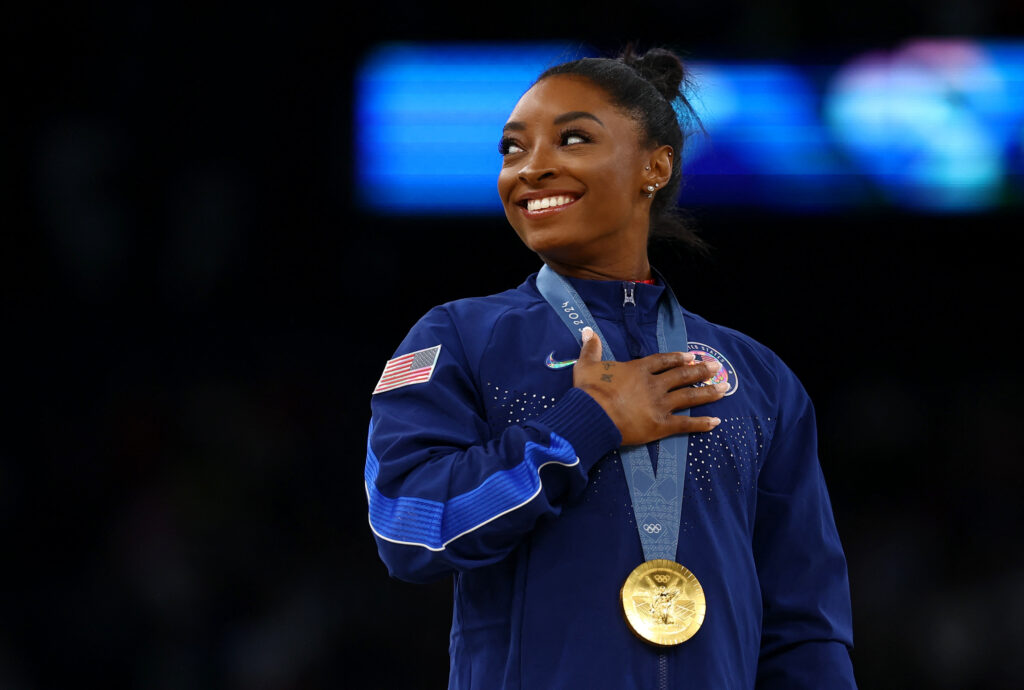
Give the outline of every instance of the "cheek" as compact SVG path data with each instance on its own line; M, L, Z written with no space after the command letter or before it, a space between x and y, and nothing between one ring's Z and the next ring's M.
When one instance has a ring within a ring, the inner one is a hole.
M516 221L519 220L519 215L515 213L516 208L509 198L514 188L515 180L515 175L507 172L503 170L498 176L497 185L497 189L506 217L508 221L521 237L520 229L516 226Z
M621 165L608 168L600 177L601 181L601 193L602 205L605 213L624 213L629 211L633 205L639 201L640 189L633 176L623 169L626 166Z
M503 204L507 205L509 196L513 185L515 181L515 176L510 171L503 169L499 174L497 180L497 188Z

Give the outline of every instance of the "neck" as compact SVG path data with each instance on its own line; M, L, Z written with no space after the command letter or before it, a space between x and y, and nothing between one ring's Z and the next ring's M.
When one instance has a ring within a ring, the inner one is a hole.
M556 260L549 257L541 256L545 263L557 273L569 277L592 280L641 281L650 280L652 276L647 254L633 261L615 261L604 264L589 263L585 264L577 264Z

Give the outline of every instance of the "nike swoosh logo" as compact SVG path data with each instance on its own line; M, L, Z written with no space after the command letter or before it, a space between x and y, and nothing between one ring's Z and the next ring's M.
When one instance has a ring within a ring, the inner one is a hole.
M548 356L545 365L551 369L559 369L574 365L577 361L577 359L558 361L554 359L554 350Z

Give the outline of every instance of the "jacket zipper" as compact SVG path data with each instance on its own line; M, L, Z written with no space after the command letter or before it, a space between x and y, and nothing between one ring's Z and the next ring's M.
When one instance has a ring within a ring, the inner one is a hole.
M636 358L642 356L642 338L637 321L637 306L635 300L635 283L629 282L623 282L624 297L623 306L627 335L627 341L629 352L631 358Z

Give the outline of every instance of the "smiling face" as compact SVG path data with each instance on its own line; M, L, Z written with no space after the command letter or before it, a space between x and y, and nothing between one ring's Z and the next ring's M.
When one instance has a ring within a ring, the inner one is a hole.
M659 165L651 163L657 152L641 146L637 121L609 102L605 92L585 78L560 75L546 78L533 86L519 101L505 127L501 145L503 164L497 185L508 220L524 243L560 272L583 277L644 278L648 275L617 275L623 273L647 272L646 251L651 201L642 190L659 176Z

